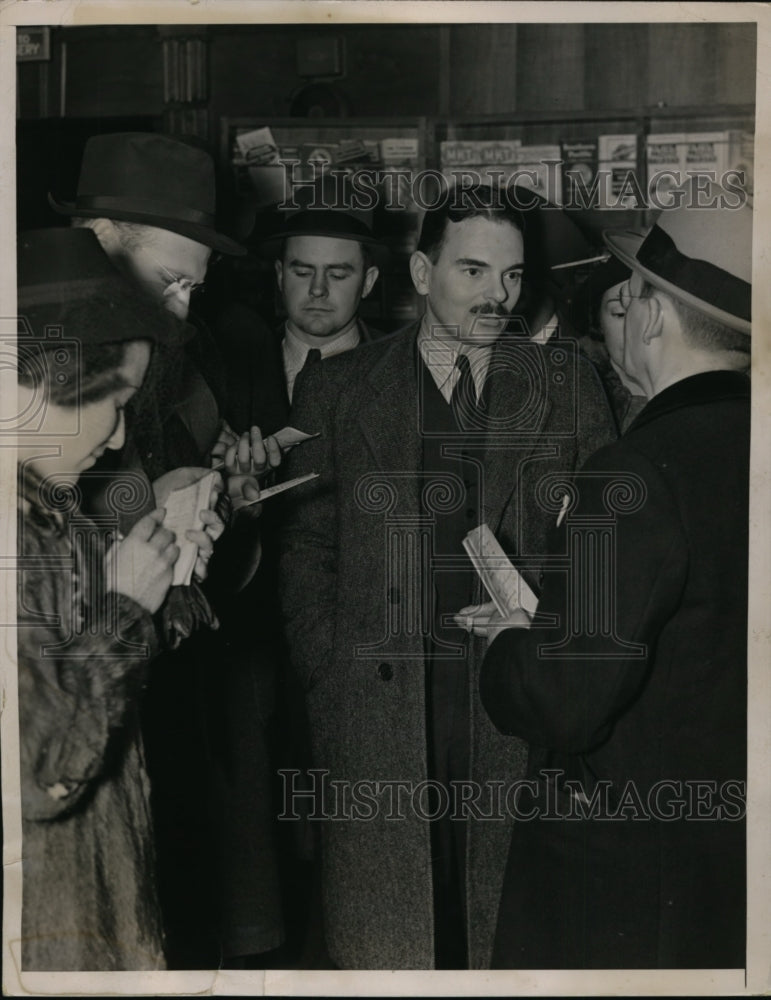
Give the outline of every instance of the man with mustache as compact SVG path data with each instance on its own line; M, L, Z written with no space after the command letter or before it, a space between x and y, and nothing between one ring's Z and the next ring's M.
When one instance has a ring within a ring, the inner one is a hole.
M317 364L306 373L295 394L292 423L322 434L290 455L289 476L317 470L321 477L292 496L282 558L284 607L290 651L306 692L315 766L335 781L316 802L322 830L323 905L326 941L331 960L341 968L487 968L512 819L495 806L493 789L507 787L525 772L526 745L494 731L479 703L476 678L484 647L453 624L453 614L472 602L481 585L461 543L467 533L485 521L534 587L553 517L538 494L548 474L571 474L583 459L614 436L611 416L595 371L558 337L542 344L504 332L517 306L525 263L526 215L512 204L512 193L481 185L450 191L442 204L426 213L410 269L414 286L426 302L423 319L395 335Z

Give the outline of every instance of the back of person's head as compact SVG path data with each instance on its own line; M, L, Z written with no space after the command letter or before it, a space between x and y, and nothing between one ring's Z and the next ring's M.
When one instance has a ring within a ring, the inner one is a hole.
M713 181L703 187L694 177L681 187L671 191L672 206L661 211L647 233L624 230L607 230L603 237L612 254L642 277L642 297L656 296L668 303L679 322L683 345L692 350L710 354L723 353L745 362L750 350L752 287L752 209L739 192L727 189Z
M690 306L675 296L668 294L646 281L642 288L641 297L647 298L654 294L665 297L677 315L685 344L693 350L715 355L726 355L723 359L728 367L743 369L750 364L751 338L742 332L732 328L700 310Z

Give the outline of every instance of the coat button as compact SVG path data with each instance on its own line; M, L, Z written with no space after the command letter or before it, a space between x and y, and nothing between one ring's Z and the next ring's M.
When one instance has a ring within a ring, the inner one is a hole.
M382 680L386 681L390 681L393 676L393 670L392 666L388 663L380 663L377 669L378 673Z
M474 519L475 518L477 513L475 509L471 508L469 508L466 512L466 517L470 520Z
M392 587L388 591L387 599L390 604L400 604L400 594L398 588Z

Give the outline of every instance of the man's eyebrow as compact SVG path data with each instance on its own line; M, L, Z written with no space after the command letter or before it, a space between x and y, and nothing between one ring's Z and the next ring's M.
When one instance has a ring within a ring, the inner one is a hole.
M480 267L490 267L489 262L478 260L471 258L459 258L454 262L458 265ZM507 271L524 269L524 263L518 263L512 265L505 269Z
M354 265L348 262L332 262L323 264L324 269L341 269L353 272L355 269ZM318 265L302 261L297 258L293 258L288 262L288 266L302 267L315 269Z

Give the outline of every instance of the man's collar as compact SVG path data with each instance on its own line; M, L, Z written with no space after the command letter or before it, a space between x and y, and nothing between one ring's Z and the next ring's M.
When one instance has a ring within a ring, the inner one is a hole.
M358 321L344 333L330 338L319 338L319 343L311 346L296 335L285 321L284 327L285 339L285 351L294 357L304 360L309 350L316 348L320 351L322 358L354 348L361 342L361 336Z
M475 346L461 343L453 339L444 340L432 335L425 316L418 330L418 350L435 383L447 400L451 394L457 358L461 352L469 358L477 394L481 397L492 351L494 345ZM447 389L447 382L452 379L452 385Z
M749 399L750 391L750 378L740 371L714 370L691 375L669 386L651 398L635 419L624 432L625 436L638 427L644 425L662 415L685 406L706 405L730 398Z

